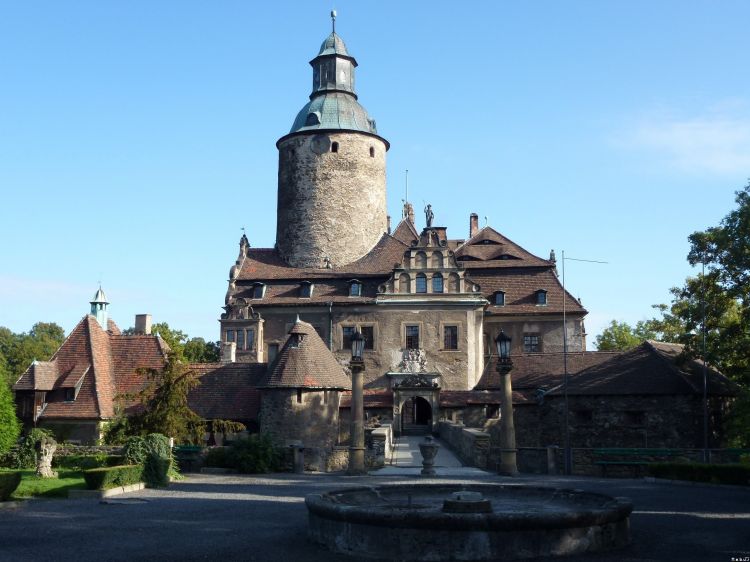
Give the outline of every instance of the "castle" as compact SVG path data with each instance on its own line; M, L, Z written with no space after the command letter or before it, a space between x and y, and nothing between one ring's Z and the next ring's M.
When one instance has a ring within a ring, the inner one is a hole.
M699 390L686 369L675 365L675 351L649 342L630 355L587 352L584 321L587 311L560 284L554 252L546 259L533 255L490 226L479 227L477 213L470 214L465 238L450 238L446 227L435 224L435 212L427 205L424 227L418 228L412 204L405 202L401 219L393 228L386 209L386 158L390 145L359 101L354 85L357 62L335 30L325 39L312 62L313 82L311 97L297 115L288 134L279 139L277 228L275 248L254 248L245 234L240 240L238 258L230 270L224 309L220 319L221 364L194 365L203 382L190 398L195 411L207 418L235 419L274 436L280 444L293 438L323 453L348 438L350 342L355 331L365 336L365 407L368 416L392 422L396 432L436 431L440 419L479 427L501 415L493 342L501 331L512 338L514 401L518 407L519 446L542 446L560 442L559 396L565 357L570 358L571 393L585 397L608 396L634 428L624 439L640 443L641 435L662 396L687 396L689 416L700 409ZM167 350L159 337L151 335L144 317L136 322L137 336L124 336L106 315L108 303L101 290L92 301L92 313L82 320L50 362L32 364L15 385L20 414L27 423L67 426L76 440L92 441L113 413L112 399L142 385L136 368L162 364ZM650 442L665 445L696 436L675 436L654 424ZM720 375L712 373L711 391L717 398L731 394ZM600 406L590 404L581 409L582 425L592 424ZM600 434L594 441L576 433L577 443L602 445ZM604 407L608 416L620 419L615 411ZM660 384L652 384L658 370Z

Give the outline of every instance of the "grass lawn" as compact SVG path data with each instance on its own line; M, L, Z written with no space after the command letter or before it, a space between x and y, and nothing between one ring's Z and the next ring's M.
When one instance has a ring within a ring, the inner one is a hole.
M16 499L27 499L32 497L59 498L63 498L67 497L68 490L75 489L86 489L86 485L81 471L61 469L57 469L58 474L58 478L52 478L48 479L36 477L33 469L19 470L22 474L22 480L19 486L11 497L11 500ZM9 469L0 469L3 471L13 471Z

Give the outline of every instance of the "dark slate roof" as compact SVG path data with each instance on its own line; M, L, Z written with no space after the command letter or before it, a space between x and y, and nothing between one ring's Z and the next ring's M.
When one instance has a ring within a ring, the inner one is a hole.
M348 57L350 56L347 50L344 42L340 36L333 31L322 43L319 51L318 56L327 55L339 55Z
M139 390L145 382L144 376L136 372L141 367L161 368L165 362L166 347L157 336L122 336L115 323L110 320L108 324L109 331L104 331L93 316L87 315L74 328L49 362L45 362L39 370L39 364L31 365L14 386L14 390L27 391L35 389L51 391L47 396L48 402L41 419L106 419L114 416L114 400L117 394ZM80 384L80 389L74 401L64 401L62 393L54 394L57 389L74 387Z
M316 388L347 389L351 388L350 380L342 367L311 325L305 322L298 320L289 332L290 336L269 370L268 376L258 385L263 388Z
M622 352L598 352L568 353L569 395L678 395L702 393L702 373L699 385L695 373L689 372L699 366L698 362L687 370L676 361L679 354L668 355L658 348L667 344L647 341L636 348ZM543 389L551 395L563 395L564 366L562 353L514 355L511 374L514 393L519 391L530 397L536 389ZM709 394L730 396L736 394L737 386L715 370L708 370ZM500 389L500 381L496 369L496 358L491 358L475 389Z
M200 379L200 384L190 392L188 403L191 409L205 419L218 419L243 421L259 419L261 394L257 387L266 374L268 365L264 363L204 363L189 365L190 369L196 372Z

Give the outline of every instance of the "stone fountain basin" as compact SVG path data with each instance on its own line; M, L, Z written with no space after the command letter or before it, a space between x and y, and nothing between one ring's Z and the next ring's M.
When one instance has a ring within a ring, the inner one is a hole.
M559 556L607 550L624 546L630 543L629 520L633 505L629 500L576 490L506 484L413 484L409 483L341 489L306 496L309 518L309 538L337 552L363 557L437 561L444 560L464 560L519 559L540 556ZM492 504L492 513L449 513L443 511L444 499L459 491L479 492Z

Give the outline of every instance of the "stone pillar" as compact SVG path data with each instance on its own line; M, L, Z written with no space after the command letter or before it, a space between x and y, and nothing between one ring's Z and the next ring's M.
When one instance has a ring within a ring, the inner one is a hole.
M503 475L514 475L518 474L517 465L515 435L513 415L512 394L512 388L510 374L510 368L506 367L504 368L499 364L498 369L499 369L503 387L503 391L501 397L501 418L500 423L501 429L500 433L501 439L501 460L499 473Z
M230 363L234 363L236 359L236 342L222 342L221 347L221 363L225 364Z
M351 363L352 379L351 424L351 440L348 475L362 475L366 474L364 458L365 449L364 440L364 417L363 394L363 378L364 364L353 360Z

